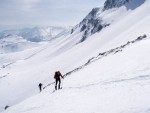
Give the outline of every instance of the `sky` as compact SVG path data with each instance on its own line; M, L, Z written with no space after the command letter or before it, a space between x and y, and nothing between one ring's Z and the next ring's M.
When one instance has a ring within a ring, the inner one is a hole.
M0 30L11 29L21 28L37 26L73 26L79 23L94 7L98 7L102 6L105 0L0 0Z

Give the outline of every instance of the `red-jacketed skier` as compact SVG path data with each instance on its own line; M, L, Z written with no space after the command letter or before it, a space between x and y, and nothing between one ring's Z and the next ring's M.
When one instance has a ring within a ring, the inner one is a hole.
M58 89L60 89L60 85L61 85L61 78L64 78L60 72L60 71L57 71L55 72L54 79L55 79L55 90L57 90L57 84L58 84ZM62 77L60 78L60 77ZM58 83L59 82L59 83Z

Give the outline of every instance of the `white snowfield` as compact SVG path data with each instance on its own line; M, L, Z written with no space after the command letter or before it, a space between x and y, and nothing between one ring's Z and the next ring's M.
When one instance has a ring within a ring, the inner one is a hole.
M150 1L146 0L146 2L134 10L126 10L125 15L120 17L109 26L105 28L101 31L91 36L85 41L83 43L77 44L81 37L82 33L79 33L80 29L69 35L64 35L40 46L29 49L24 51L0 55L0 109L1 113L150 113L150 37ZM125 44L129 41L133 41L139 37L146 35L146 38L126 46L119 52L105 56L100 59L93 62L81 69L65 77L62 81L62 89L54 92L54 84L48 86L39 94L38 84L41 82L45 86L54 82L53 76L56 70L60 70L62 74L64 74L86 63L90 59L97 56L99 54L121 46ZM5 110L4 109L6 105L11 106ZM125 11L123 7L121 8ZM122 11L120 8L118 10ZM109 21L107 16L107 21Z

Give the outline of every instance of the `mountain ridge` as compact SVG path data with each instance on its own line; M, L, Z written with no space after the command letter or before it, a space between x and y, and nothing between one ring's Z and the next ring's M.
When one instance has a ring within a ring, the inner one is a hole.
M126 13L130 12L130 10L134 10L144 3L146 1L144 0L106 0L103 7L101 8L99 7L93 8L91 12L78 24L74 27L72 28L71 32L72 34L75 30L80 29L80 32L82 32L82 37L78 43L80 43L84 41L90 36L96 33L101 31L104 28L110 25L115 21L117 21L118 18L115 17L122 17L124 14L126 17ZM120 11L118 14L118 9L120 9ZM106 18L108 14L108 16L110 17L108 18ZM110 15L112 15L112 17L109 16ZM122 11L122 15L121 13Z

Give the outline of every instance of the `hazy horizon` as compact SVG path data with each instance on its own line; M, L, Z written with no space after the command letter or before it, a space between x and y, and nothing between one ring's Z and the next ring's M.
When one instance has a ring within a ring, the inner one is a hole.
M63 0L59 1L49 0L20 0L22 1L16 0L1 0L0 7L0 31L8 29L19 29L27 27L42 26L63 26L61 27L73 26L77 24L95 7L101 7L105 0L89 0L83 1L79 0L73 1L75 0Z

